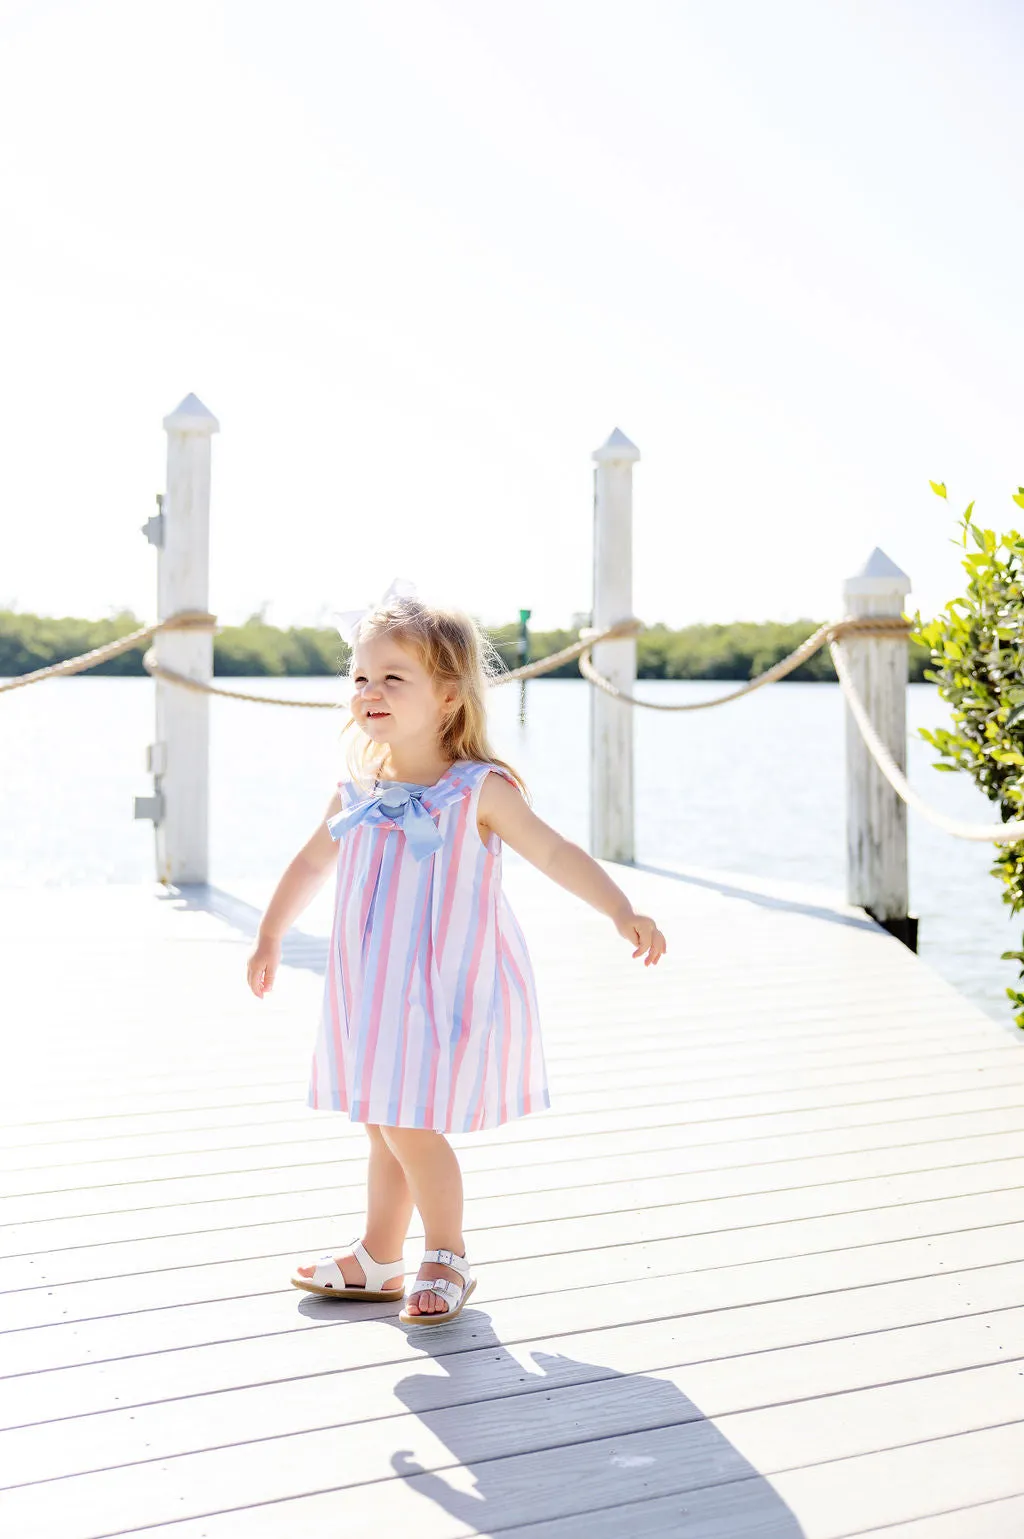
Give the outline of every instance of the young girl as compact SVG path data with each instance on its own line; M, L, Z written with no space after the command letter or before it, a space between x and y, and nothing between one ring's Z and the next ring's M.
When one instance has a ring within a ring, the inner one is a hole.
M271 989L280 960L282 937L337 864L337 888L322 1015L308 1092L311 1107L338 1110L366 1126L369 1148L366 1233L342 1253L296 1269L293 1285L327 1297L398 1301L404 1294L403 1248L414 1206L420 1211L427 1249L402 1322L430 1326L455 1319L475 1287L464 1245L462 1172L445 1134L492 1127L549 1104L532 969L523 934L501 891L501 850L504 841L545 874L605 914L646 965L657 964L667 944L651 918L635 913L627 897L594 860L531 813L519 775L493 754L487 738L485 694L494 665L475 623L461 613L434 608L393 589L352 625L350 728L363 736L348 760L356 778L342 781L321 825L285 871L265 912L248 965L248 984L259 999Z

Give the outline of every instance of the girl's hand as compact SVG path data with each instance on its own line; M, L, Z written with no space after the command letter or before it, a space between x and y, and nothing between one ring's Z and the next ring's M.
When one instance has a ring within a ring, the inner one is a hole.
M272 988L280 960L282 950L280 941L262 937L257 940L256 945L247 962L247 980L250 988L257 998L262 999Z
M644 966L656 965L660 958L667 950L666 939L650 917L633 912L615 923L620 934L637 948L633 952L634 959L646 954Z

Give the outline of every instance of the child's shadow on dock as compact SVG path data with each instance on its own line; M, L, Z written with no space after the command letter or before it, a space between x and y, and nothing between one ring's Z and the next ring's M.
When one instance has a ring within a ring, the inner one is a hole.
M801 1525L769 1483L674 1384L650 1374L630 1374L536 1350L523 1362L500 1343L484 1313L471 1309L451 1327L411 1330L409 1343L431 1357L443 1373L412 1374L396 1384L396 1396L450 1452L453 1465L436 1472L423 1468L406 1448L392 1455L393 1469L409 1486L480 1536L539 1523L538 1534L557 1539L606 1539L628 1533L631 1539L666 1539L689 1535L713 1539L805 1539Z
M255 939L262 916L261 909L229 892L208 884L181 884L166 894L165 898L179 910L205 913L221 921L246 939ZM326 970L329 942L326 936L312 935L294 926L286 932L283 940L281 961L284 966L310 971L322 977Z

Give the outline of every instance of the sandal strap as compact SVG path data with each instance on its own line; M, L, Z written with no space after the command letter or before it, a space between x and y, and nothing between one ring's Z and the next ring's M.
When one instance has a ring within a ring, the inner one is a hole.
M467 1258L449 1250L434 1249L425 1251L423 1255L423 1263L441 1264L454 1270L467 1281L471 1279L472 1275L470 1265Z
M314 1267L313 1275L309 1280L315 1287L344 1291L346 1285L345 1280L341 1271L332 1255L326 1255L319 1258Z
M434 1293L444 1297L452 1308L460 1301L465 1291L465 1285L462 1286L450 1279L438 1279L425 1282L417 1282L410 1291L415 1294Z
M364 1271L366 1281L361 1285L352 1285L352 1291L356 1291L356 1287L369 1292L382 1292L386 1281L393 1277L404 1275L404 1258L394 1262L382 1264L376 1262L357 1238L348 1248L358 1260ZM349 1288L333 1254L333 1252L320 1257L315 1265L313 1275L309 1280L314 1286L342 1292Z
M404 1276L404 1257L390 1263L378 1263L368 1252L360 1240L356 1238L350 1249L363 1268L366 1280L364 1286L367 1291L379 1292L384 1290L385 1282L394 1277Z

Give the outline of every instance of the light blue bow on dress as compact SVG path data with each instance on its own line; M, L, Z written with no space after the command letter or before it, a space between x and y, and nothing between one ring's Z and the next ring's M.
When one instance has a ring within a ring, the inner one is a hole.
M381 824L392 820L403 829L410 849L415 859L421 861L443 846L443 839L431 815L421 803L423 791L398 784L389 784L378 790L371 796L336 814L327 821L328 830L335 841L359 823Z

